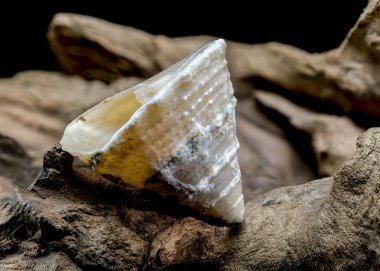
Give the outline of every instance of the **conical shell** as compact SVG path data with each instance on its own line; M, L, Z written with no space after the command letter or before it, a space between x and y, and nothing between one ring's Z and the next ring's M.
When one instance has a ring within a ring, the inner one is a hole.
M90 165L97 173L113 175L138 188L147 188L165 195L169 194L175 196L181 203L189 206L204 214L219 218L232 223L242 222L244 215L244 203L242 191L241 174L236 155L239 146L236 136L235 107L236 103L225 56L226 45L224 40L216 40L205 45L193 54L139 85L123 91L105 100L81 115L66 127L61 143L63 149L78 157ZM161 185L148 179L159 172Z

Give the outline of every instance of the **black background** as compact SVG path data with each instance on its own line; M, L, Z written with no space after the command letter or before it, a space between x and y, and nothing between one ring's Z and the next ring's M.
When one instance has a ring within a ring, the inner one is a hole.
M310 0L298 1L262 0L231 1L224 5L220 1L210 2L178 1L171 1L173 4L162 1L108 1L92 1L78 0L54 1L30 0L28 1L13 1L7 4L3 3L0 12L0 73L1 77L10 76L19 71L31 69L59 69L50 51L46 36L47 27L53 15L58 12L70 12L90 15L102 18L117 23L133 26L155 34L164 34L170 36L179 36L203 34L207 34L249 43L260 43L272 41L276 41L293 45L310 52L320 52L337 47L363 11L367 3L365 0Z

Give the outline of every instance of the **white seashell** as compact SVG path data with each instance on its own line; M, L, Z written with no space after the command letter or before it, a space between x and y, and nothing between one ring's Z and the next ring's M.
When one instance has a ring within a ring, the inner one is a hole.
M123 91L105 100L84 113L67 126L61 141L62 148L92 166L97 173L113 175L138 188L145 188L162 193L175 195L181 202L205 214L233 223L243 222L244 213L244 203L242 191L241 174L236 155L239 145L236 136L235 107L236 103L225 56L226 45L224 40L216 40L205 45L193 54L139 85ZM160 179L166 188L148 180L158 172Z

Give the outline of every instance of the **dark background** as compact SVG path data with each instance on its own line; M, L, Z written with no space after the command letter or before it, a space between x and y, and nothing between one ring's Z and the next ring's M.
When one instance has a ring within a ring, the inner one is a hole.
M302 1L282 0L262 0L230 1L228 5L223 4L218 1L209 2L213 7L206 7L206 1L201 2L187 1L171 1L173 4L162 1L87 1L83 0L49 1L34 1L26 0L3 4L0 11L0 62L0 77L10 76L19 71L31 69L59 69L50 51L46 36L46 30L53 15L58 12L70 12L90 15L102 18L117 23L133 26L155 34L164 34L170 36L179 36L203 34L213 35L233 40L250 43L260 43L272 41L278 41L296 46L310 52L320 52L337 47L354 24L368 2L364 0L306 0Z

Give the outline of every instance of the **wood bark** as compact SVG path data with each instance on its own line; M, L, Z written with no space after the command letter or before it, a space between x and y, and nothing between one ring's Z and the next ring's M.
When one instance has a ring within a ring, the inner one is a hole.
M119 185L99 175L77 162L73 162L73 157L56 146L46 153L43 169L29 189L17 188L15 197L10 201L1 205L0 212L0 267L7 269L34 269L45 264L45 270L59 270L57 266L65 266L66 270L170 270L198 270L202 268L210 270L377 270L380 266L378 254L379 249L380 185L380 128L367 130L358 140L355 156L340 168L334 176L297 186L279 188L258 196L246 204L247 211L245 221L239 225L217 225L180 207L169 199L160 198L145 191Z

